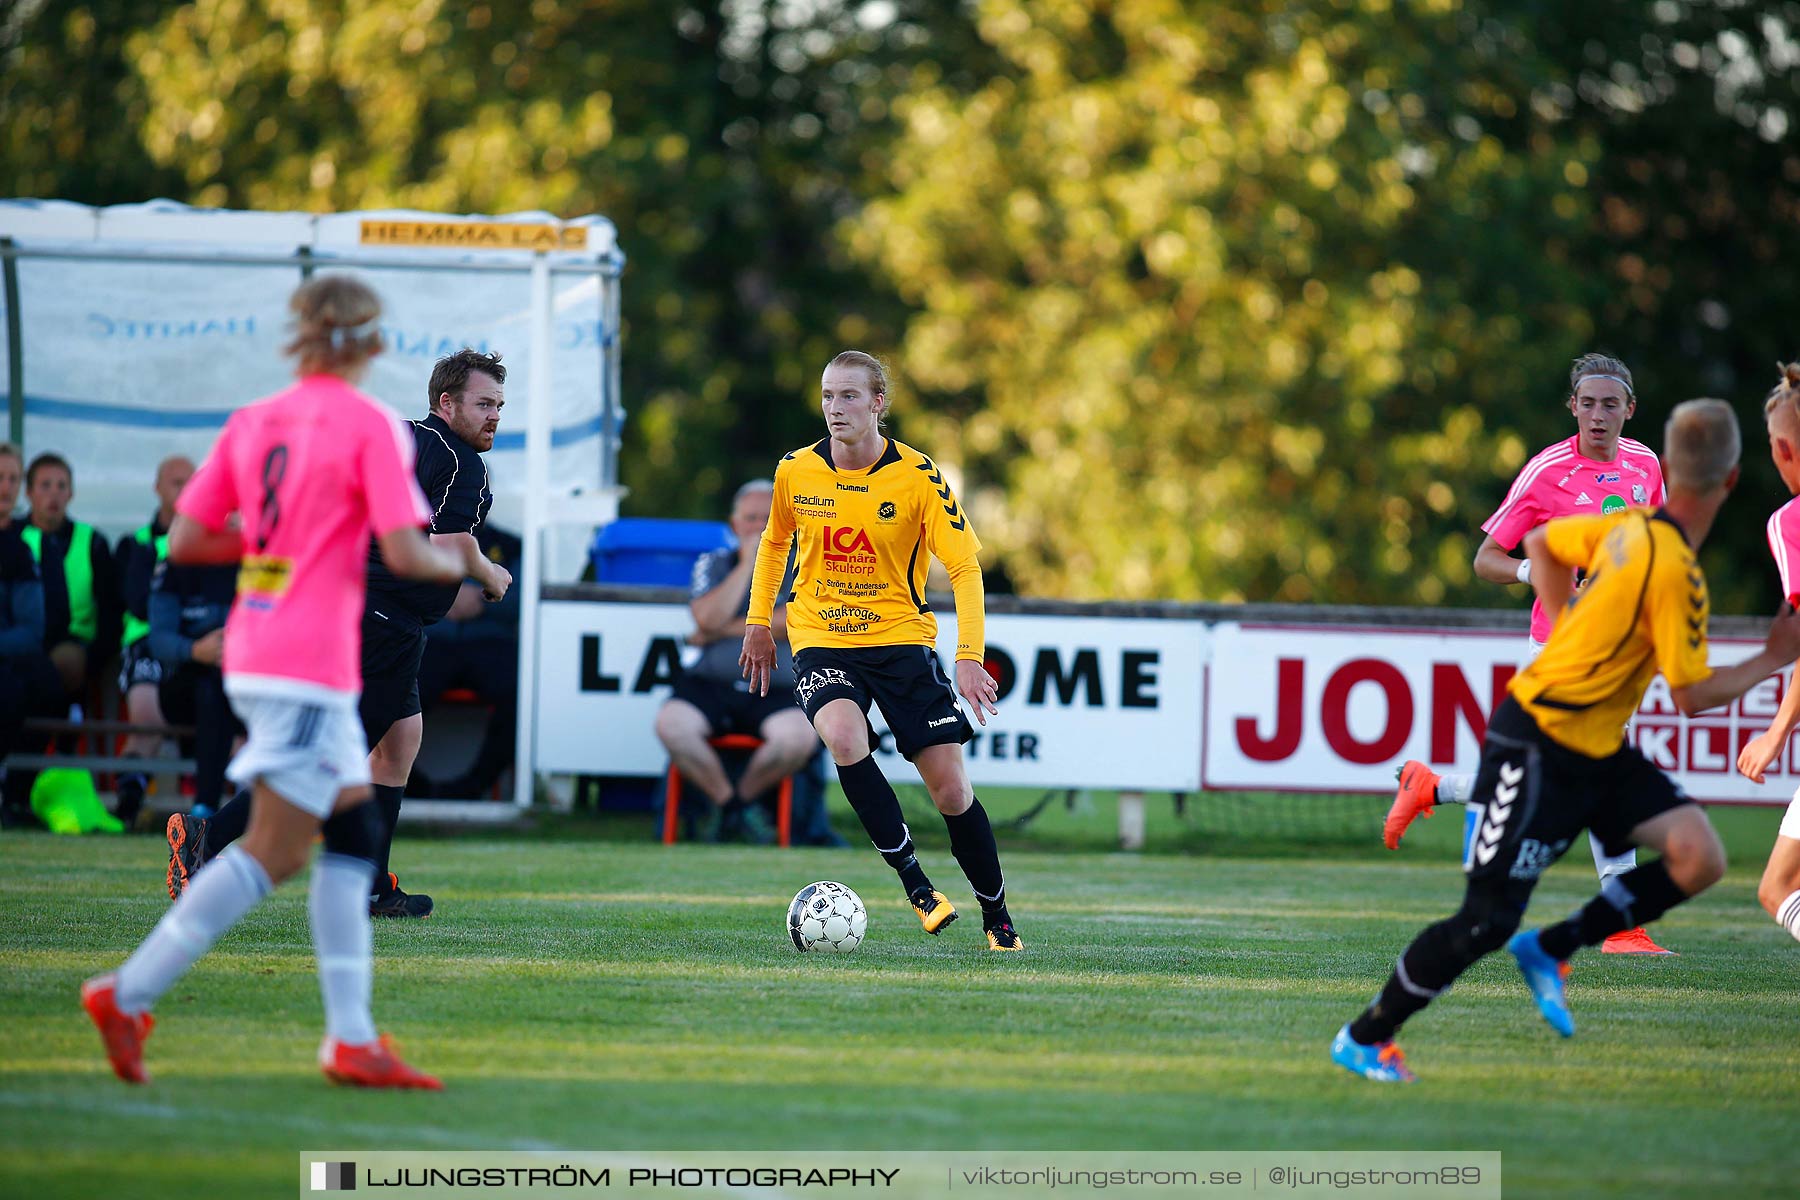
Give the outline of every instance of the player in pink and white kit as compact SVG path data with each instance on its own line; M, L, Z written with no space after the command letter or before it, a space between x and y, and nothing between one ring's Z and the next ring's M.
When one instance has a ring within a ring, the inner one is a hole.
M358 717L359 651L367 547L372 533L396 574L443 583L460 581L464 567L456 557L431 545L421 531L432 516L413 478L413 442L392 413L351 386L382 347L376 294L349 275L325 275L304 284L289 300L297 331L286 351L297 359L297 384L233 413L208 459L181 494L168 545L171 562L241 563L237 597L225 625L223 668L226 691L249 737L228 770L232 780L255 789L247 833L195 876L180 899L117 971L90 979L82 986L82 1004L99 1029L115 1073L128 1082L148 1082L141 1051L154 1022L149 1010L189 967L274 887L306 866L316 834L325 844L312 872L309 908L327 1028L318 1059L331 1081L379 1087L441 1088L439 1081L404 1064L375 1029L370 1011L371 945L368 906L380 820L370 799L368 752Z
M1770 517L1767 527L1769 544L1779 572L1783 598L1787 605L1800 607L1800 364L1787 364L1765 404L1771 456L1783 482L1795 497ZM1758 898L1764 909L1798 941L1800 937L1800 793L1798 789L1786 812L1759 885ZM1781 704L1769 728L1745 745L1736 764L1742 776L1762 784L1765 770L1779 755L1800 718L1800 687L1791 676Z
M1655 506L1664 503L1663 475L1656 454L1645 444L1622 436L1623 423L1636 411L1631 374L1622 361L1592 352L1577 359L1571 369L1568 408L1577 421L1577 435L1551 445L1530 460L1516 478L1502 504L1482 526L1486 536L1472 563L1477 577L1498 584L1529 583L1529 560L1511 556L1529 531L1557 517L1611 513L1629 507ZM1437 775L1423 762L1409 760L1401 767L1398 793L1384 824L1384 843L1394 850L1410 823L1442 802L1467 804L1475 782L1472 774ZM1607 953L1668 954L1641 927L1610 936L1601 947ZM1635 850L1610 856L1590 833L1590 848L1601 882L1636 867ZM1534 659L1548 638L1551 622L1538 600L1533 601L1528 659Z

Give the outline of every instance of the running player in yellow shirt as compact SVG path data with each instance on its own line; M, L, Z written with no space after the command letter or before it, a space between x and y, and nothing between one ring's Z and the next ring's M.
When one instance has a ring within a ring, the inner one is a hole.
M1338 1031L1331 1059L1352 1072L1380 1082L1409 1082L1414 1078L1393 1038L1397 1030L1478 960L1506 944L1547 1022L1566 1038L1574 1033L1562 986L1573 953L1623 929L1650 922L1718 881L1725 869L1724 850L1703 811L1623 737L1623 729L1660 670L1680 711L1688 715L1728 703L1800 655L1800 616L1788 606L1773 624L1761 652L1716 673L1707 664L1707 585L1694 555L1739 476L1741 437L1734 413L1722 400L1692 400L1676 407L1665 430L1666 503L1661 509L1556 519L1526 534L1532 584L1555 625L1543 652L1513 679L1485 737L1474 794L1485 811L1466 853L1467 891L1458 913L1425 929L1401 955L1386 985L1365 1011ZM1604 880L1598 896L1562 923L1514 936L1538 878L1589 827L1609 854L1634 844L1659 851L1663 857ZM1587 572L1580 597L1572 593L1575 570Z
M955 908L930 882L919 862L896 795L873 758L875 734L866 714L878 703L901 753L916 766L949 831L951 848L980 904L990 950L1023 950L1006 905L1003 877L991 824L967 777L961 746L974 735L961 702L966 701L982 724L996 708L997 684L984 668L984 599L978 540L944 475L927 456L884 435L880 424L890 405L886 372L879 360L859 351L844 351L827 364L821 379L821 404L829 436L784 457L778 466L770 515L757 555L740 663L753 691L766 695L776 651L769 627L791 541L797 541L793 586L785 598L788 634L794 653L795 696L834 759L845 794L883 858L895 869L926 932L936 935L957 916ZM958 637L953 688L934 650L938 626L925 597L925 579L933 556L945 565L955 595Z

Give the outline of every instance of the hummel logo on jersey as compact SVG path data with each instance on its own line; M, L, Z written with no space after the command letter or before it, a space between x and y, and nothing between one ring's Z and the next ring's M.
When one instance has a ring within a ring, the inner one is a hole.
M927 728L937 728L947 724L954 723L958 718L954 715L950 715L927 723Z
M1577 505L1589 505L1593 503L1591 497L1583 490L1577 497L1574 502Z
M844 670L833 668L823 668L810 673L803 679L797 680L793 690L803 707L819 689L832 685L840 685L854 689L854 685Z
M1477 861L1484 865L1493 860L1503 839L1506 825L1519 792L1519 785L1524 776L1524 767L1502 762L1492 802L1487 807L1478 833L1474 851Z

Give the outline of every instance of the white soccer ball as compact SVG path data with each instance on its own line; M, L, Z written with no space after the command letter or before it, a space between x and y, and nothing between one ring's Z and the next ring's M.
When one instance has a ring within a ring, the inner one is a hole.
M787 923L790 939L798 951L834 951L842 953L853 951L862 941L867 926L867 912L859 896L847 886L833 881L820 881L808 885L795 896L788 910Z

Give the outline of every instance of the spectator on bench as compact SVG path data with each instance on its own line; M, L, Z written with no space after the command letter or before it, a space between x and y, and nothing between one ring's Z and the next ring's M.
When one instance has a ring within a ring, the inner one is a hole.
M32 716L56 716L61 687L44 648L44 614L43 591L36 564L16 528L0 526L0 756L29 748L29 741L23 735L23 722ZM31 782L36 772L7 771L0 803L0 827L34 823L28 801ZM0 472L8 462L18 463L18 453L10 446L0 442ZM11 508L5 495L0 493L0 512L10 513Z
M15 514L23 482L24 461L20 449L8 442L0 442L0 530L15 528Z
M149 598L149 648L163 668L157 689L158 709L170 722L194 726L195 790L192 812L197 816L209 816L221 806L225 775L235 740L246 732L226 699L221 667L225 623L236 594L238 565L175 564L165 561L157 565Z
M419 674L420 693L427 705L450 689L467 689L492 712L472 765L459 777L438 782L427 779L415 764L407 794L450 799L484 798L515 758L518 687L519 592L511 588L499 602L485 601L481 586L465 579L444 619L426 628L426 643ZM523 548L519 538L484 521L474 532L481 554L518 578Z
M792 657L785 638L785 616L778 611L772 631L777 643L777 662L766 697L753 693L743 678L739 660L756 551L772 505L773 482L756 479L743 485L735 495L729 523L738 547L710 552L697 559L692 576L690 607L697 628L688 641L701 649L697 660L683 668L656 719L655 730L686 785L706 794L713 806L705 833L706 840L772 841L772 833L759 805L752 802L788 776L805 768L820 744L793 696ZM763 739L735 787L708 739L728 734L747 734ZM781 586L781 595L793 587L793 564L790 558Z
M117 649L120 614L119 595L111 552L104 538L90 525L68 518L67 508L74 495L72 471L66 460L52 452L36 455L25 474L30 513L19 532L37 564L44 591L45 644L67 701L80 701L87 685Z
M167 556L168 533L179 495L196 468L189 459L173 455L158 465L154 487L160 506L150 522L120 539L113 554L121 584L122 629L120 670L118 684L129 722L144 725L163 725L166 719L157 699L165 665L151 651L149 609L153 574ZM126 773L118 777L116 816L129 827L136 820L149 783L143 773ZM139 733L127 737L123 753L130 757L150 757L156 754L162 740L160 735Z

